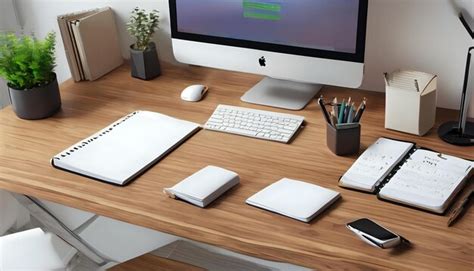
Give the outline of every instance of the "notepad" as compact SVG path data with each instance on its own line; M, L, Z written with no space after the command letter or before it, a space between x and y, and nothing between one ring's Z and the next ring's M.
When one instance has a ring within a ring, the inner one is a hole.
M393 87L402 90L406 90L416 92L423 92L429 84L436 76L432 74L416 71L404 70L402 71L397 71L390 74L386 79L388 84Z
M286 178L284 178L266 187L246 200L246 203L251 205L277 213L305 222L309 222L338 199L340 197L340 193L317 185Z
M98 132L66 149L53 157L51 162L54 167L102 181L119 185L125 185L161 159L192 135L199 130L199 125L188 121L178 119L158 113L147 111L135 111L120 119Z
M340 186L374 193L381 199L395 202L428 211L440 214L444 213L465 183L474 173L474 162L434 151L418 147L413 143L384 138L380 138L363 153L345 174L341 178L339 182Z
M238 184L240 179L237 173L226 169L214 166L207 166L170 188L164 188L164 193L173 198L178 198L200 207L205 207L211 203L229 189Z
M369 192L374 192L377 185L379 185L396 165L401 161L412 148L414 144L410 142L403 142L380 137L376 142L369 147L355 162L341 178L339 182L341 186L352 188Z

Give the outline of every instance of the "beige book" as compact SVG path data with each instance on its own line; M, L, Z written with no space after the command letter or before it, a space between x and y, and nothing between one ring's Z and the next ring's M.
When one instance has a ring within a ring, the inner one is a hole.
M85 79L91 81L97 79L121 65L123 62L115 20L114 13L111 8L104 8L90 15L71 22L71 27L78 51L83 70L85 75Z
M77 44L76 43L76 39L73 31L72 26L75 21L75 20L71 21L67 21L67 27L69 34L71 38L71 43L73 55L76 62L76 66L80 77L80 81L82 81L86 80L85 74L84 71L80 57Z
M75 49L75 43L71 30L70 26L70 22L97 12L99 9L90 10L60 15L57 18L58 23L65 50L66 56L73 80L77 82L85 79L80 62L78 52L76 47Z
M72 20L67 22L68 29L71 37L72 42L71 42L75 57L76 57L77 65L80 74L81 80L81 81L88 80L85 70L84 65L84 63L81 57L81 52L80 52L82 45L82 43L79 47L77 43L78 39L77 37L76 39L76 35L79 35L78 30L75 30L75 25L80 21L78 20Z

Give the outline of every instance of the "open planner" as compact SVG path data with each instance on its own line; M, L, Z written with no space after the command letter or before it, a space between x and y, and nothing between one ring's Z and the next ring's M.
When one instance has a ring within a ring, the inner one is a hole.
M54 167L99 180L118 185L124 185L145 171L200 129L198 124L174 118L158 113L146 111L135 111L122 118L89 137L75 144L53 157L51 162Z
M466 181L470 179L474 172L474 162L456 157L438 153L434 151L418 147L413 143L384 138L380 138L366 150L340 179L339 184L340 186L377 194L379 198L440 214L444 213L457 193L461 190Z

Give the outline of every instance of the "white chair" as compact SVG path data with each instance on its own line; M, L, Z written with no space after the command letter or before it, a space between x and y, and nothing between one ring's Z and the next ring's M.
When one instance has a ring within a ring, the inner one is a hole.
M80 238L82 242L87 244L97 252L101 254L104 258L109 259L111 263L103 266L109 267L115 264L125 262L154 250L177 240L177 237L138 226L105 217L95 215L95 214L44 200L37 199L37 203L50 213L66 227L73 232Z
M101 267L108 268L118 263L122 263L152 251L158 248L177 240L177 237L120 221L100 216L73 208L47 201L39 199L35 201L39 204L71 231L85 244L109 261L107 264Z
M44 228L60 237L80 252L84 256L90 260L101 269L105 269L115 265L145 254L170 243L178 239L177 237L109 218L94 215L94 214L42 200L41 201L30 197L18 194L12 194L16 200L30 212L32 216L42 224Z
M83 270L104 270L110 265L115 264L109 259L95 250L95 249L83 241L74 231L79 231L83 224L88 224L89 217L95 217L95 215L71 208L44 201L40 201L31 197L19 194L12 193L13 198L31 214L42 227L51 233L52 238L57 238L69 246L80 252L80 258L88 263L88 268ZM58 219L55 215L65 219L64 223ZM63 254L59 253L59 259L65 259ZM36 271L45 269L37 268ZM63 269L52 269L55 270L65 270ZM32 270L30 269L20 269L23 270ZM4 270L0 268L0 271Z
M44 232L39 228L20 232L7 235L0 237L0 270L33 270L50 271L69 270L68 265L78 251L53 234ZM16 225L18 219L21 213L25 211L23 208L10 193L0 190L0 235L2 235Z
M0 237L0 270L29 270L56 271L71 270L68 266L71 261L78 251L55 235L50 233L45 233L39 228L33 229Z

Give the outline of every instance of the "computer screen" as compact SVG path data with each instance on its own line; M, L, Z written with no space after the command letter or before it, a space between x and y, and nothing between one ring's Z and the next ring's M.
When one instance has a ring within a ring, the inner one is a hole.
M301 48L340 52L352 54L356 54L359 8L359 0L197 0L178 0L176 4L177 32L229 39L297 47Z
M360 86L363 77L368 0L169 0L170 19L173 53L178 62L228 70L259 74L267 77L254 86L241 97L242 101L296 110L303 108L315 95L323 84L355 88Z

